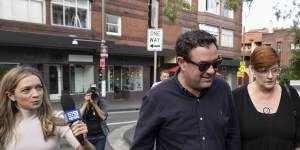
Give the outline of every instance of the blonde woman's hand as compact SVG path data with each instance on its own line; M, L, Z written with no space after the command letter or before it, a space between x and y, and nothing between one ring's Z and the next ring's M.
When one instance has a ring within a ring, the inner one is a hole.
M75 122L71 125L72 134L73 132L74 136L78 136L82 134L84 137L85 139L88 132L88 130L86 124L81 121L77 121Z

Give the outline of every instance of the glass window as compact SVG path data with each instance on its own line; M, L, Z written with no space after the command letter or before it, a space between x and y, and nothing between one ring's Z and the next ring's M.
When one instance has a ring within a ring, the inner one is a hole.
M107 90L110 92L131 91L142 91L143 89L143 67L141 66L108 66L107 79Z
M233 38L234 40L233 35L233 31L231 30L226 29L222 29L221 44L221 46L228 47L233 47Z
M221 15L225 17L232 18L233 18L233 10L227 9L225 6L225 2L223 1L220 3L222 4L221 7L222 12Z
M84 93L90 86L90 85L94 83L94 67L91 65L87 65L71 64L69 67L70 72L69 74L70 80L69 78L70 83L69 84L71 93Z
M278 41L276 45L277 51L279 54L281 52L282 48L282 42L280 41Z
M44 23L44 14L45 6L44 8L45 2L45 0L0 0L0 18L4 19L21 21L37 23Z
M51 2L52 10L52 23L56 25L60 25L73 27L84 28L89 28L90 24L89 20L90 12L89 4L89 0L54 0Z
M203 24L199 24L199 29L204 30L215 36L217 40L217 45L219 42L219 28L218 28L214 26Z
M121 17L113 15L107 14L106 15L106 28L107 34L114 35L121 35Z
M13 64L1 63L0 61L0 80L1 82L1 78L2 78L4 74L12 68L18 65L19 64Z
M181 32L182 34L186 32L191 31L191 29L186 27L182 27L181 30Z
M217 0L207 0L206 3L206 11L210 12L211 13L217 14Z

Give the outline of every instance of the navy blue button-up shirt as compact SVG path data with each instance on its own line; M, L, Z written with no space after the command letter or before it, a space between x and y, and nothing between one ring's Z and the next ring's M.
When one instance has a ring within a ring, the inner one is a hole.
M224 80L216 78L214 80L211 87L208 89L199 97L194 96L183 88L175 76L167 80L165 80L157 86L149 91L143 98L143 103L141 108L133 142L131 150L152 150L156 140L156 149L159 150L240 150L240 137L236 111L233 102L230 88Z

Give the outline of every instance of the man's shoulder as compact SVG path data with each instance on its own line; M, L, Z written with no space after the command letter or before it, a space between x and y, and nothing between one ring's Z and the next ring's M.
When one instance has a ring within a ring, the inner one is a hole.
M213 83L213 87L214 86L218 88L224 88L222 89L226 88L229 88L230 90L230 87L228 83L222 78L218 77L216 77Z

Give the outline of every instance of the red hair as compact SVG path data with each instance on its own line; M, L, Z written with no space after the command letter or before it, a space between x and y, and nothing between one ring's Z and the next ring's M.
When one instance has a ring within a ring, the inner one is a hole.
M250 57L251 63L251 64L254 68L255 69L268 68L276 64L280 64L280 60L279 56L275 50L272 47L268 46L260 46L255 48Z

